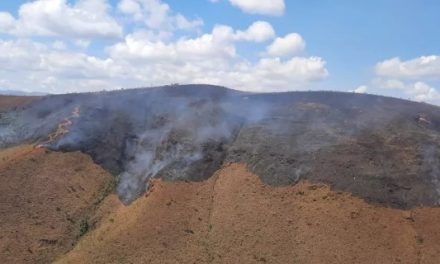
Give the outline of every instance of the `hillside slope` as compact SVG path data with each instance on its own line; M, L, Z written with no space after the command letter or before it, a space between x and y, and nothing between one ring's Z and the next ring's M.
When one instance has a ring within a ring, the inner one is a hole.
M0 262L9 263L134 263L437 263L440 255L440 229L437 223L440 216L440 109L434 106L378 96L324 92L296 92L276 94L250 94L213 86L189 85L97 93L48 96L29 101L0 101L0 172ZM116 194L107 195L113 190L117 178Z
M114 195L107 198L100 212L106 215L97 229L87 234L75 248L65 256L60 258L56 263L385 263L437 263L440 255L440 227L437 223L440 216L440 209L418 208L411 210L400 210L373 206L346 193L332 192L328 186L312 184L305 181L291 187L271 187L264 184L242 164L230 164L219 170L211 179L199 183L171 182L156 181L147 196L140 198L128 207L121 204Z
M97 165L87 156L78 152L68 153L57 153L25 145L0 151L0 263L49 263L52 259L73 247L82 234L88 231L98 219L94 217L94 212L99 203L107 195L106 191L112 187L113 177Z
M15 108L22 107L41 98L42 97L32 96L16 96L0 95L0 112L4 111L9 110L12 108Z
M103 93L59 95L45 97L21 109L4 113L0 118L0 147L13 146L24 142L38 144L48 149L60 151L81 151L91 156L95 162L120 179L117 189L120 198L127 205L147 191L149 180L155 177L173 181L178 180L200 181L208 178L225 162L238 162L248 164L250 169L266 183L275 186L291 185L303 180L326 183L336 190L349 192L370 202L396 208L409 208L421 205L438 206L440 198L440 108L430 105L371 95L325 92L294 92L274 94L254 94L239 92L221 87L201 85L182 85L182 86L127 90Z

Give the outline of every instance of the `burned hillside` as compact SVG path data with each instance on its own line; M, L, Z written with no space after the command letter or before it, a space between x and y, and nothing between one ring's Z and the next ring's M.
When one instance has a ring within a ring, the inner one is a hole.
M330 92L297 92L266 94L258 94L239 92L221 87L201 85L184 85L180 86L125 90L111 92L46 96L19 109L2 112L0 124L0 147L6 147L26 143L56 151L70 152L80 150L118 178L117 192L122 201L130 203L142 194L148 187L149 180L156 177L172 181L200 181L208 178L223 164L231 162L244 163L267 184L278 186L295 184L301 179L328 184L336 190L349 192L370 202L398 208L408 208L421 205L438 206L440 199L440 166L439 162L440 108L429 105L379 96Z

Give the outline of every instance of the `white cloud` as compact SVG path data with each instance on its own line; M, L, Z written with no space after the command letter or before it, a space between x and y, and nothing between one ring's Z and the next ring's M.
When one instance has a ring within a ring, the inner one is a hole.
M58 41L54 41L52 44L52 48L58 50L66 50L67 48L64 42L57 40Z
M373 83L378 87L384 89L393 90L402 92L404 96L412 100L420 102L427 102L436 104L440 104L440 93L436 89L425 82L421 81L413 82L405 82L400 80L394 79L376 79Z
M305 49L306 44L302 36L296 33L291 33L283 37L279 37L275 39L271 45L267 47L267 53L271 56L279 57L286 56L292 56L297 54L301 52Z
M5 79L9 81L9 88L15 90L42 91L55 93L77 91L89 91L94 89L89 83L105 80L109 83L105 88L114 87L111 83L111 79L123 73L114 62L111 58L101 59L81 53L65 50L54 49L51 45L42 44L27 40L16 40L4 41L0 40L0 79Z
M377 75L388 78L401 79L412 79L419 80L425 78L433 78L440 79L440 56L431 55L433 56L423 56L413 59L406 61L402 61L398 58L394 58L383 61L378 63L375 68Z
M428 82L435 80L440 79L440 56L432 55L430 56L423 56L412 59L411 60L403 61L398 57L389 59L376 64L375 69L376 75L380 77L373 81L373 83L380 88L397 91L412 100L419 101L423 101L436 104L440 104L440 93L432 86Z
M11 31L14 27L15 25L15 21L14 17L10 14L6 12L0 12L0 32L7 32Z
M438 103L440 99L440 93L434 88L427 84L423 82L417 82L412 85L412 86L410 90L407 91L413 96L416 101L431 102L436 102Z
M172 11L168 5L159 0L121 0L117 7L117 12L113 14L105 0L79 0L74 3L66 0L37 0L22 5L16 19L8 13L0 12L0 32L7 32L13 36L10 40L0 39L0 80L7 81L9 89L56 93L89 91L178 83L206 83L222 85L241 90L266 92L271 91L283 91L309 88L312 83L325 79L328 75L325 60L319 57L307 57L298 55L299 51L304 49L306 42L297 34L294 42L289 35L277 41L282 43L270 55L264 53L260 45L254 44L272 40L276 38L275 30L270 23L258 20L245 29L238 30L226 25L215 25L210 32L200 32L203 21L199 19L192 20ZM86 49L94 39L109 38L103 53L95 53L94 49ZM236 43L250 48L248 53L254 52L253 60L237 54ZM49 36L52 38L40 42L32 36ZM122 25L131 30L129 34L122 36ZM188 34L187 30L196 30L197 34ZM288 42L283 47L283 41Z
M283 60L279 58L263 58L253 67L246 73L250 75L250 83L243 81L240 86L248 87L249 90L264 91L285 91L295 89L304 89L311 82L323 80L329 75L327 70L325 67L326 62L321 57L294 57L287 60Z
M151 61L168 60L183 63L187 61L196 61L202 59L208 59L212 61L230 60L236 56L236 51L234 42L239 41L260 42L272 38L275 33L270 23L258 21L249 26L247 30L243 31L235 31L231 27L223 25L216 25L213 29L211 33L202 35L196 38L182 38L172 42L165 42L159 38L155 40L149 37L148 34L137 33L127 35L124 42L117 43L108 49L111 56L120 59L147 60ZM256 30L261 28L261 32Z
M121 0L118 5L118 10L123 13L132 15L132 19L139 21L141 21L143 19L144 15L142 12L143 12L141 5L142 4L138 2L140 1L132 0Z
M65 0L37 0L32 2L26 3L20 6L18 13L18 18L14 19L9 13L0 13L0 20L1 24L0 29L1 32L19 36L47 36L64 37L78 39L105 38L117 38L122 36L122 28L113 17L108 14L109 5L106 0L79 0L74 4L70 4Z
M252 24L246 31L239 31L236 33L236 37L239 41L240 40L259 42L263 42L274 38L275 36L275 31L272 26L272 25L265 21L257 21Z
M152 41L136 34L126 36L125 41L116 44L108 49L111 56L122 60L132 60L136 61L143 60L147 60L150 62L155 62L163 60L179 62L192 61L196 61L205 58L211 60L234 57L235 55L235 47L231 44L234 37L233 29L227 26L216 26L213 30L211 34L205 34L197 38L189 39L185 37L174 42L167 43L160 40L156 41Z
M285 10L285 5L284 0L228 0L232 5L238 7L244 12L252 14L270 15L275 16L282 16Z
M10 82L7 80L1 80L0 78L0 89L5 90L5 89L9 89L10 85Z
M351 92L358 93L362 94L367 92L368 90L368 86L364 85L360 85L362 86L358 86L356 89L352 90L351 91Z
M406 86L407 85L403 82L399 80L395 79L384 79L378 78L380 79L376 79L373 81L375 85L379 86L380 88L389 89L393 89L404 90Z
M239 31L236 33L236 37L238 40L242 40L258 42L263 42L274 38L275 36L275 32L272 26L268 22L262 21L257 21L252 24L246 31Z
M211 33L194 38L182 38L174 42L165 42L161 40L153 41L135 34L128 35L124 41L113 46L108 49L111 58L126 65L137 65L137 76L143 76L139 72L143 70L147 73L142 79L156 84L164 84L173 82L186 83L200 82L225 85L238 89L256 91L282 91L302 88L312 82L321 80L327 77L328 73L323 59L318 57L291 57L287 59L275 58L261 58L257 63L251 63L242 58L236 56L235 42L240 41L258 42L273 37L272 28L267 22L258 22L253 24L245 31L235 31L230 26L218 25L214 27ZM254 35L255 29L260 27L268 29L266 34L258 34Z
M26 89L30 87L34 90L55 93L75 91L85 91L154 85L162 85L172 83L207 83L223 85L240 90L265 92L270 91L284 91L298 89L305 89L313 82L325 79L328 75L324 59L317 57L293 57L285 59L277 58L263 58L253 63L236 54L235 42L242 41L237 37L238 33L233 28L219 24L209 33L193 38L182 38L175 41L152 40L144 37L144 34L130 34L122 41L113 45L107 49L108 56L101 58L84 53L70 50L60 42L48 44L43 44L27 40L18 40L0 41L0 79L9 80L13 85L12 89ZM255 41L255 37L248 40Z
M125 14L135 21L144 23L148 28L162 31L185 30L192 30L197 29L203 25L203 20L199 19L189 20L181 14L174 15L168 4L164 3L160 0L121 0L118 5L118 10L124 14Z

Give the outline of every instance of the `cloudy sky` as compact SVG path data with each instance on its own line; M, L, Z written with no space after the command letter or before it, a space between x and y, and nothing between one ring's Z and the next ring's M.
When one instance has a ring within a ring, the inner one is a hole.
M440 0L375 0L363 1L341 0L195 0L191 1L175 0L46 0L24 1L0 1L0 90L16 90L58 93L151 86L175 83L205 83L222 85L241 90L262 92L294 90L332 90L374 93L440 104L440 64Z

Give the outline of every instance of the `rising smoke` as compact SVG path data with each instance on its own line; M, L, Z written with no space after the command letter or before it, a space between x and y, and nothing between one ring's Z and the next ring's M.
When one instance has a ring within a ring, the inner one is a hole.
M242 124L259 121L267 111L267 106L262 103L250 107L246 94L215 87L207 86L203 89L169 87L161 89L123 91L108 93L51 96L38 102L21 112L9 114L14 115L10 122L0 127L0 133L3 147L25 141L39 142L35 145L55 150L68 151L80 150L91 155L98 162L118 177L117 193L123 202L130 203L147 189L149 180L158 175L171 180L206 179L222 164L225 154L224 146L231 143Z
M151 178L158 177L168 180L203 180L208 178L225 162L244 162L260 176L264 182L275 185L292 184L302 179L317 179L339 187L343 190L372 190L358 193L366 196L372 194L368 199L382 201L382 194L376 191L377 186L399 185L398 179L405 178L409 187L412 183L414 170L430 179L425 190L436 188L436 193L419 194L416 189L400 188L394 194L395 199L412 199L410 203L416 204L420 201L439 201L440 191L439 166L437 160L439 142L430 139L431 146L420 153L425 164L415 168L405 164L396 169L395 162L399 161L399 153L424 140L413 136L433 134L440 130L440 122L435 122L436 118L440 119L440 111L430 106L381 97L323 92L318 93L306 92L271 94L249 94L212 86L200 85L185 86L130 90L101 93L48 96L18 111L1 113L0 124L0 148L25 143L43 144L47 148L58 151L81 151L89 155L98 163L118 178L117 193L122 201L128 204L144 193ZM415 118L421 111L433 121L420 127ZM414 138L412 143L406 141L392 146L386 145L388 138L401 139ZM353 161L359 169L355 178L366 180L353 182ZM369 155L378 149L391 156L384 158L385 154Z

